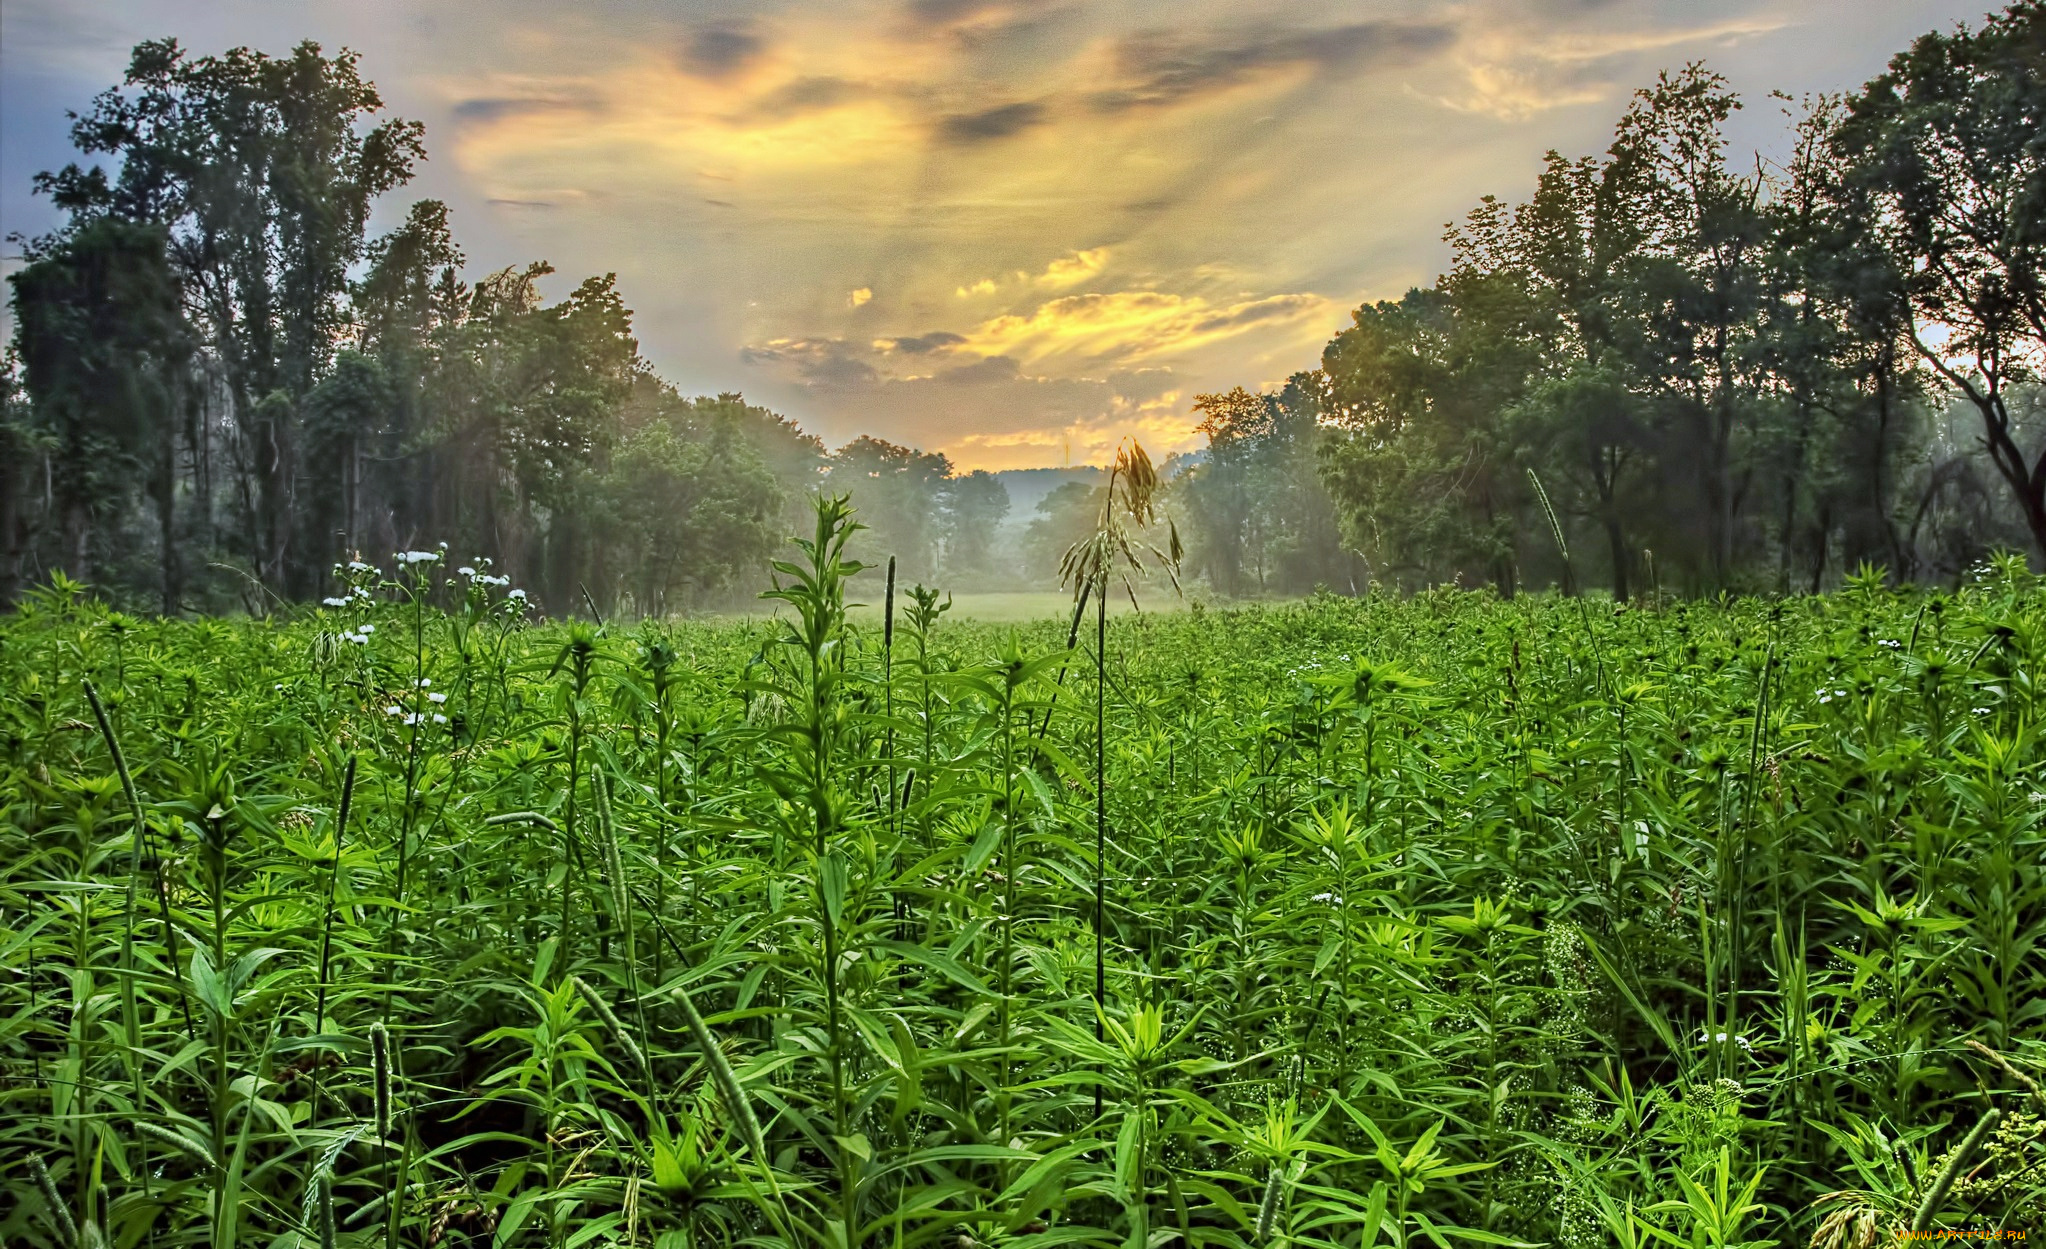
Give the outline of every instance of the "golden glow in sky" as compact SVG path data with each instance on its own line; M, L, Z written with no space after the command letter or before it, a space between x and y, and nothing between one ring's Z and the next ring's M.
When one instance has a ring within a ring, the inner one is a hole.
M395 111L427 121L431 164L404 194L448 198L473 272L530 259L553 261L564 282L615 270L653 365L686 391L740 390L837 443L865 432L948 454L965 468L1098 461L1132 433L1159 456L1198 445L1188 406L1204 390L1276 385L1317 358L1352 306L1430 281L1442 264L1441 229L1484 194L1524 195L1544 150L1599 151L1630 91L1664 68L1701 58L1730 76L1749 102L1737 139L1767 148L1782 125L1766 92L1851 89L1918 32L1976 14L1941 0L1723 0L1710 4L1572 0L1233 3L1052 0L810 0L794 3L621 0L211 4L15 1L5 13L5 67L56 66L83 85L46 108L57 116L118 76L128 42L171 32L199 52L244 42L280 52L301 37L357 49Z

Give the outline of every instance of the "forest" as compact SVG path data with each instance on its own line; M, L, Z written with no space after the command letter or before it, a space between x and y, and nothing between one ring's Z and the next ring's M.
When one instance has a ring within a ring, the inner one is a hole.
M2046 551L2046 456L2037 375L2046 358L2046 155L2040 151L2039 9L2022 3L1976 29L1926 35L1856 94L1772 101L1785 111L1783 153L1751 164L1724 137L1740 99L1702 64L1670 72L1636 94L1603 155L1549 155L1525 199L1486 198L1447 233L1451 264L1433 285L1359 307L1320 358L1275 390L1198 395L1187 418L1208 444L1163 466L1162 512L1187 539L1187 578L1220 598L1474 586L1712 593L1822 591L1868 563L1901 581L1948 583L1996 549ZM870 531L857 548L870 564L896 557L906 577L977 586L1055 585L1058 554L1099 509L1099 476L1012 518L1001 477L868 435L836 449L736 394L684 397L640 356L626 293L606 274L547 304L542 260L468 280L446 206L421 200L386 234L367 232L373 207L401 191L426 153L422 127L385 112L357 57L305 44L280 59L244 49L203 57L165 41L137 46L127 75L74 122L82 161L37 178L67 224L25 244L28 263L10 278L15 333L7 359L0 501L0 603L62 571L135 609L252 612L331 596L338 565L436 544L491 560L550 614L653 615L749 603L817 493L851 493ZM1582 555L1581 587L1558 560L1540 509L1544 494Z
M1635 95L1603 156L1551 156L1525 200L1485 200L1447 233L1451 264L1432 286L1359 307L1312 370L1191 400L1204 448L1156 462L1132 439L1105 465L994 474L868 435L835 449L740 395L685 396L640 358L625 292L601 276L548 303L541 262L467 279L445 207L426 201L374 237L363 224L424 155L419 127L387 117L352 53L198 55L153 42L74 125L82 163L40 179L68 219L11 278L0 678L0 1246L114 1249L711 1249L1843 1249L2046 1234L2046 586L2039 369L2046 357L2046 4L2018 3L1974 26L1924 35L1853 95L1788 102L1788 157L1747 167L1724 139L1737 100L1706 66L1675 69ZM1051 589L1057 613L1009 623L965 610L971 590Z

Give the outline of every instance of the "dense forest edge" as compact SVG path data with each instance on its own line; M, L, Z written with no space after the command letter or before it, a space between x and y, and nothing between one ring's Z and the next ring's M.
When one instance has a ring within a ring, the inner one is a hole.
M1602 155L1550 154L1524 200L1486 199L1446 232L1451 265L1431 286L1358 308L1319 361L1274 390L1199 395L1191 408L1207 447L1161 464L1160 513L1187 539L1187 580L1221 598L1459 586L1609 588L1612 594L1821 591L1866 565L1902 581L1950 585L1993 550L2046 551L2046 428L2038 379L2046 357L2046 11L2028 1L1970 28L1927 34L1858 92L1772 102L1785 112L1783 156L1749 163L1723 133L1740 100L1703 64L1669 72L1635 95ZM127 75L74 120L79 162L36 179L66 224L22 245L0 428L0 604L61 573L133 611L256 612L332 597L347 564L441 546L516 582L545 614L656 615L750 602L816 494L851 493L867 528L854 548L870 565L895 557L905 578L963 589L1050 587L1063 552L1094 523L1106 474L1075 474L1014 517L1003 477L869 435L836 449L738 394L685 397L640 357L625 293L604 274L547 303L541 261L470 279L445 205L420 200L385 234L368 233L373 208L400 193L427 152L421 125L389 116L355 55L304 44L281 58L246 49L199 57L166 40L137 46Z

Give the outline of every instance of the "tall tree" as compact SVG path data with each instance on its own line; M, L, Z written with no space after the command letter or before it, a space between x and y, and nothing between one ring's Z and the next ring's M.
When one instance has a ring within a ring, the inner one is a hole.
M245 48L194 59L170 40L138 44L122 85L100 95L74 125L72 138L81 152L118 157L118 173L75 165L38 177L38 185L79 223L103 216L163 226L197 324L218 360L242 439L239 465L246 497L242 545L264 582L280 592L307 593L323 569L296 545L294 499L304 475L319 470L302 459L300 403L329 368L346 322L350 268L363 258L366 224L375 198L408 180L423 151L419 124L398 119L369 124L384 105L349 50L330 57L309 40L281 59Z
M938 573L941 497L952 474L950 462L943 455L901 446L865 435L840 448L831 458L826 482L832 490L850 493L860 521L871 530L855 539L855 546L875 554L868 562L879 567L891 555L898 559L901 577L912 581L933 579Z
M1977 29L1925 34L1854 98L1834 141L1854 166L1850 185L1865 222L1904 276L1909 312L1908 341L1925 365L1976 409L1988 455L2022 513L2037 551L2046 556L2046 443L2029 446L2012 407L2019 388L2040 378L2046 365L2046 142L2046 3L2021 0Z
M1192 561L1222 593L1302 593L1323 585L1353 588L1349 553L1343 549L1334 505L1321 481L1318 468L1325 380L1318 372L1295 373L1277 393L1253 394L1239 387L1225 393L1195 396L1194 411L1203 418L1196 428L1209 439L1204 459L1169 484L1171 496L1183 501L1193 537Z
M982 469L950 477L939 490L939 529L943 575L954 584L964 577L983 576L993 571L994 551L997 531L1012 506L1006 486L992 473Z
M158 226L102 217L31 251L31 263L11 277L23 382L45 452L64 565L75 579L93 578L96 530L120 514L139 476L156 510L160 544L160 598L165 613L178 611L182 582L175 488L176 450L191 347L181 315L179 286L166 255L166 233Z

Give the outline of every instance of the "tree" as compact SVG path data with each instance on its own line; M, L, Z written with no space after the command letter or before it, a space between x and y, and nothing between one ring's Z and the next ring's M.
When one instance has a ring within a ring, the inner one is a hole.
M138 44L121 87L104 92L72 128L79 150L119 157L117 176L75 165L37 178L37 186L73 216L72 230L101 217L161 226L193 316L218 360L235 419L242 425L243 547L263 581L277 591L308 593L325 567L295 546L293 501L302 476L314 470L300 447L301 402L327 371L346 324L350 268L363 258L365 228L374 199L408 180L423 151L419 124L398 119L367 125L383 102L349 50L329 58L310 40L282 59L244 48L194 60L169 40Z
M951 465L945 456L896 445L868 435L842 446L831 459L826 480L829 489L850 494L861 523L871 531L855 540L862 549L878 553L878 558L866 561L879 567L891 555L898 559L900 577L909 581L933 580L938 571L941 497L951 476Z
M1533 375L1537 345L1525 331L1526 292L1508 274L1472 275L1459 284L1409 292L1400 302L1366 305L1353 313L1353 325L1327 344L1322 367L1335 429L1322 448L1323 481L1340 508L1349 546L1365 555L1374 577L1407 575L1430 581L1472 577L1511 595L1518 579L1516 537L1523 494L1503 418Z
M1977 411L1986 452L2012 494L2039 552L2046 556L2046 444L2029 448L2013 409L2015 390L2039 379L2046 364L2046 143L2046 3L2020 0L1978 30L1925 34L1855 97L1833 141L1853 167L1848 186L1861 219L1904 277L1910 346L1932 371Z
M994 547L997 530L1010 510L1010 497L1004 484L993 474L983 469L952 477L939 492L939 536L944 577L955 584L965 577L993 572Z
M76 580L90 580L93 572L95 529L120 513L139 474L156 508L160 539L160 597L165 613L177 611L182 589L175 502L176 447L191 347L181 315L179 287L166 255L166 234L161 227L104 217L32 250L30 263L10 278L24 386L49 466L53 507L61 526L64 565Z
M1319 373L1295 373L1279 392L1253 395L1240 387L1226 393L1195 396L1194 411L1204 418L1196 428L1209 439L1205 458L1172 484L1172 494L1184 500L1193 536L1193 560L1220 593L1302 593L1321 585L1352 585L1351 556L1343 549L1334 505L1317 471L1326 381Z
M784 535L778 523L784 499L771 471L733 422L703 415L669 391L664 391L655 416L624 435L594 487L602 541L612 553L616 581L641 613L660 614L713 601L772 558Z
M558 611L574 606L583 584L606 579L601 557L582 528L586 493L618 436L620 410L643 371L630 319L612 275L584 280L566 299L545 305L536 284L552 267L539 262L494 273L476 284L463 320L446 330L430 389L436 477L444 483L436 529L456 534L532 588L539 600ZM600 566L581 566L586 555Z

